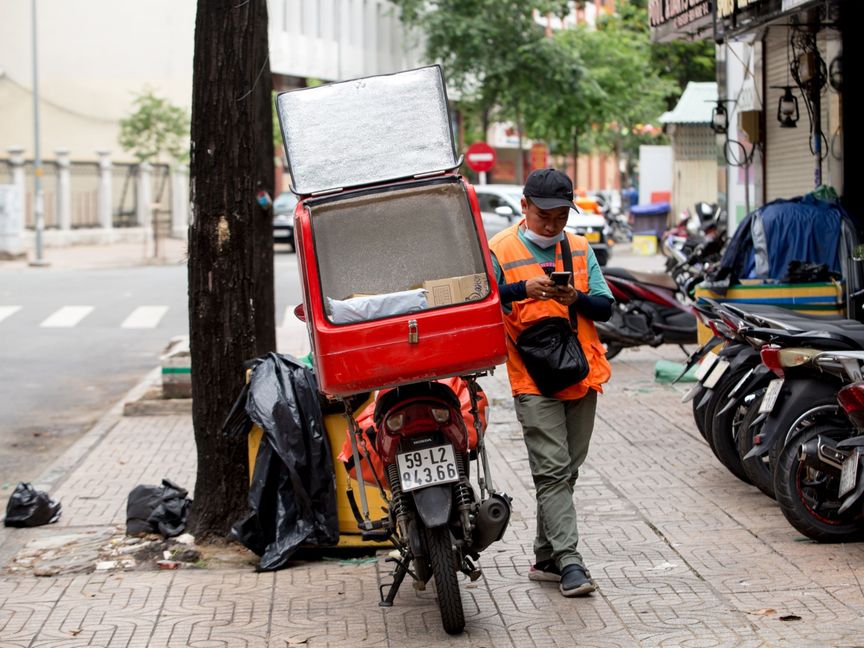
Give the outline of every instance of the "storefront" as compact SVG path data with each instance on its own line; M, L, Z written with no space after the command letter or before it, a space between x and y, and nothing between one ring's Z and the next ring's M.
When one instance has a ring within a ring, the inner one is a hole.
M851 0L653 0L649 3L652 37L657 42L713 38L717 45L717 78L720 91L718 110L726 112L725 129L718 129L718 151L726 172L718 175L718 197L728 208L732 228L751 210L773 199L800 196L824 184L835 190L850 212L861 214L863 188L854 181L854 163L844 152L855 151L861 140L860 128L843 108L843 89L854 86L860 73L853 64L842 67L842 61L856 61L860 44L852 43L851 30L856 26L862 3Z

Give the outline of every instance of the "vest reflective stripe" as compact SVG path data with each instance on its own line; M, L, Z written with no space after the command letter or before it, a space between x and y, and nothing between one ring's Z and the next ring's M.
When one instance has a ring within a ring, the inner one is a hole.
M529 375L514 344L520 333L536 322L551 317L568 317L568 308L556 301L529 299L511 303L512 311L504 316L508 351L507 368L513 394L541 394ZM519 238L517 224L500 232L491 239L490 246L503 272L506 283L514 283L543 275L543 269ZM612 370L605 356L605 351L592 321L578 315L578 336L590 368L588 376L581 382L565 389L554 395L562 399L577 399L582 397L592 388L602 393L602 384L608 381ZM573 257L574 287L582 292L589 292L587 261L588 244L586 238L567 233ZM563 264L558 244L555 265L555 271L563 271Z

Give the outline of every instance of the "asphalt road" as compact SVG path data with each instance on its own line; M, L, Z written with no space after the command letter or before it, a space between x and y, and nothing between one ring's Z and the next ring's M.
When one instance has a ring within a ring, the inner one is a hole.
M173 337L188 334L186 266L178 265L102 269L20 268L0 271L0 505L17 482L34 480L68 447L160 361L159 357ZM279 250L275 260L277 325L281 324L287 308L301 301L295 255Z

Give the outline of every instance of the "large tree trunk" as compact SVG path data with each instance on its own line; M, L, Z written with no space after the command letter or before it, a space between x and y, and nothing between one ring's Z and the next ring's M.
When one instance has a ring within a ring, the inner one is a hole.
M199 0L196 18L191 136L191 197L194 215L189 232L189 308L194 426L198 466L190 528L198 538L227 535L231 526L245 511L248 485L246 439L228 439L220 429L245 380L244 361L275 349L272 215L256 203L256 192L263 189L272 194L274 177L267 9L266 0Z

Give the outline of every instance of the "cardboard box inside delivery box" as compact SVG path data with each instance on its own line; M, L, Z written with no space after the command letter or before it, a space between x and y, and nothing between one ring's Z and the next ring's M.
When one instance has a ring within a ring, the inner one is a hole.
M428 280L423 283L423 287L427 292L427 301L430 307L441 306L478 300L483 298L488 292L488 280L485 274L478 273L435 280Z

